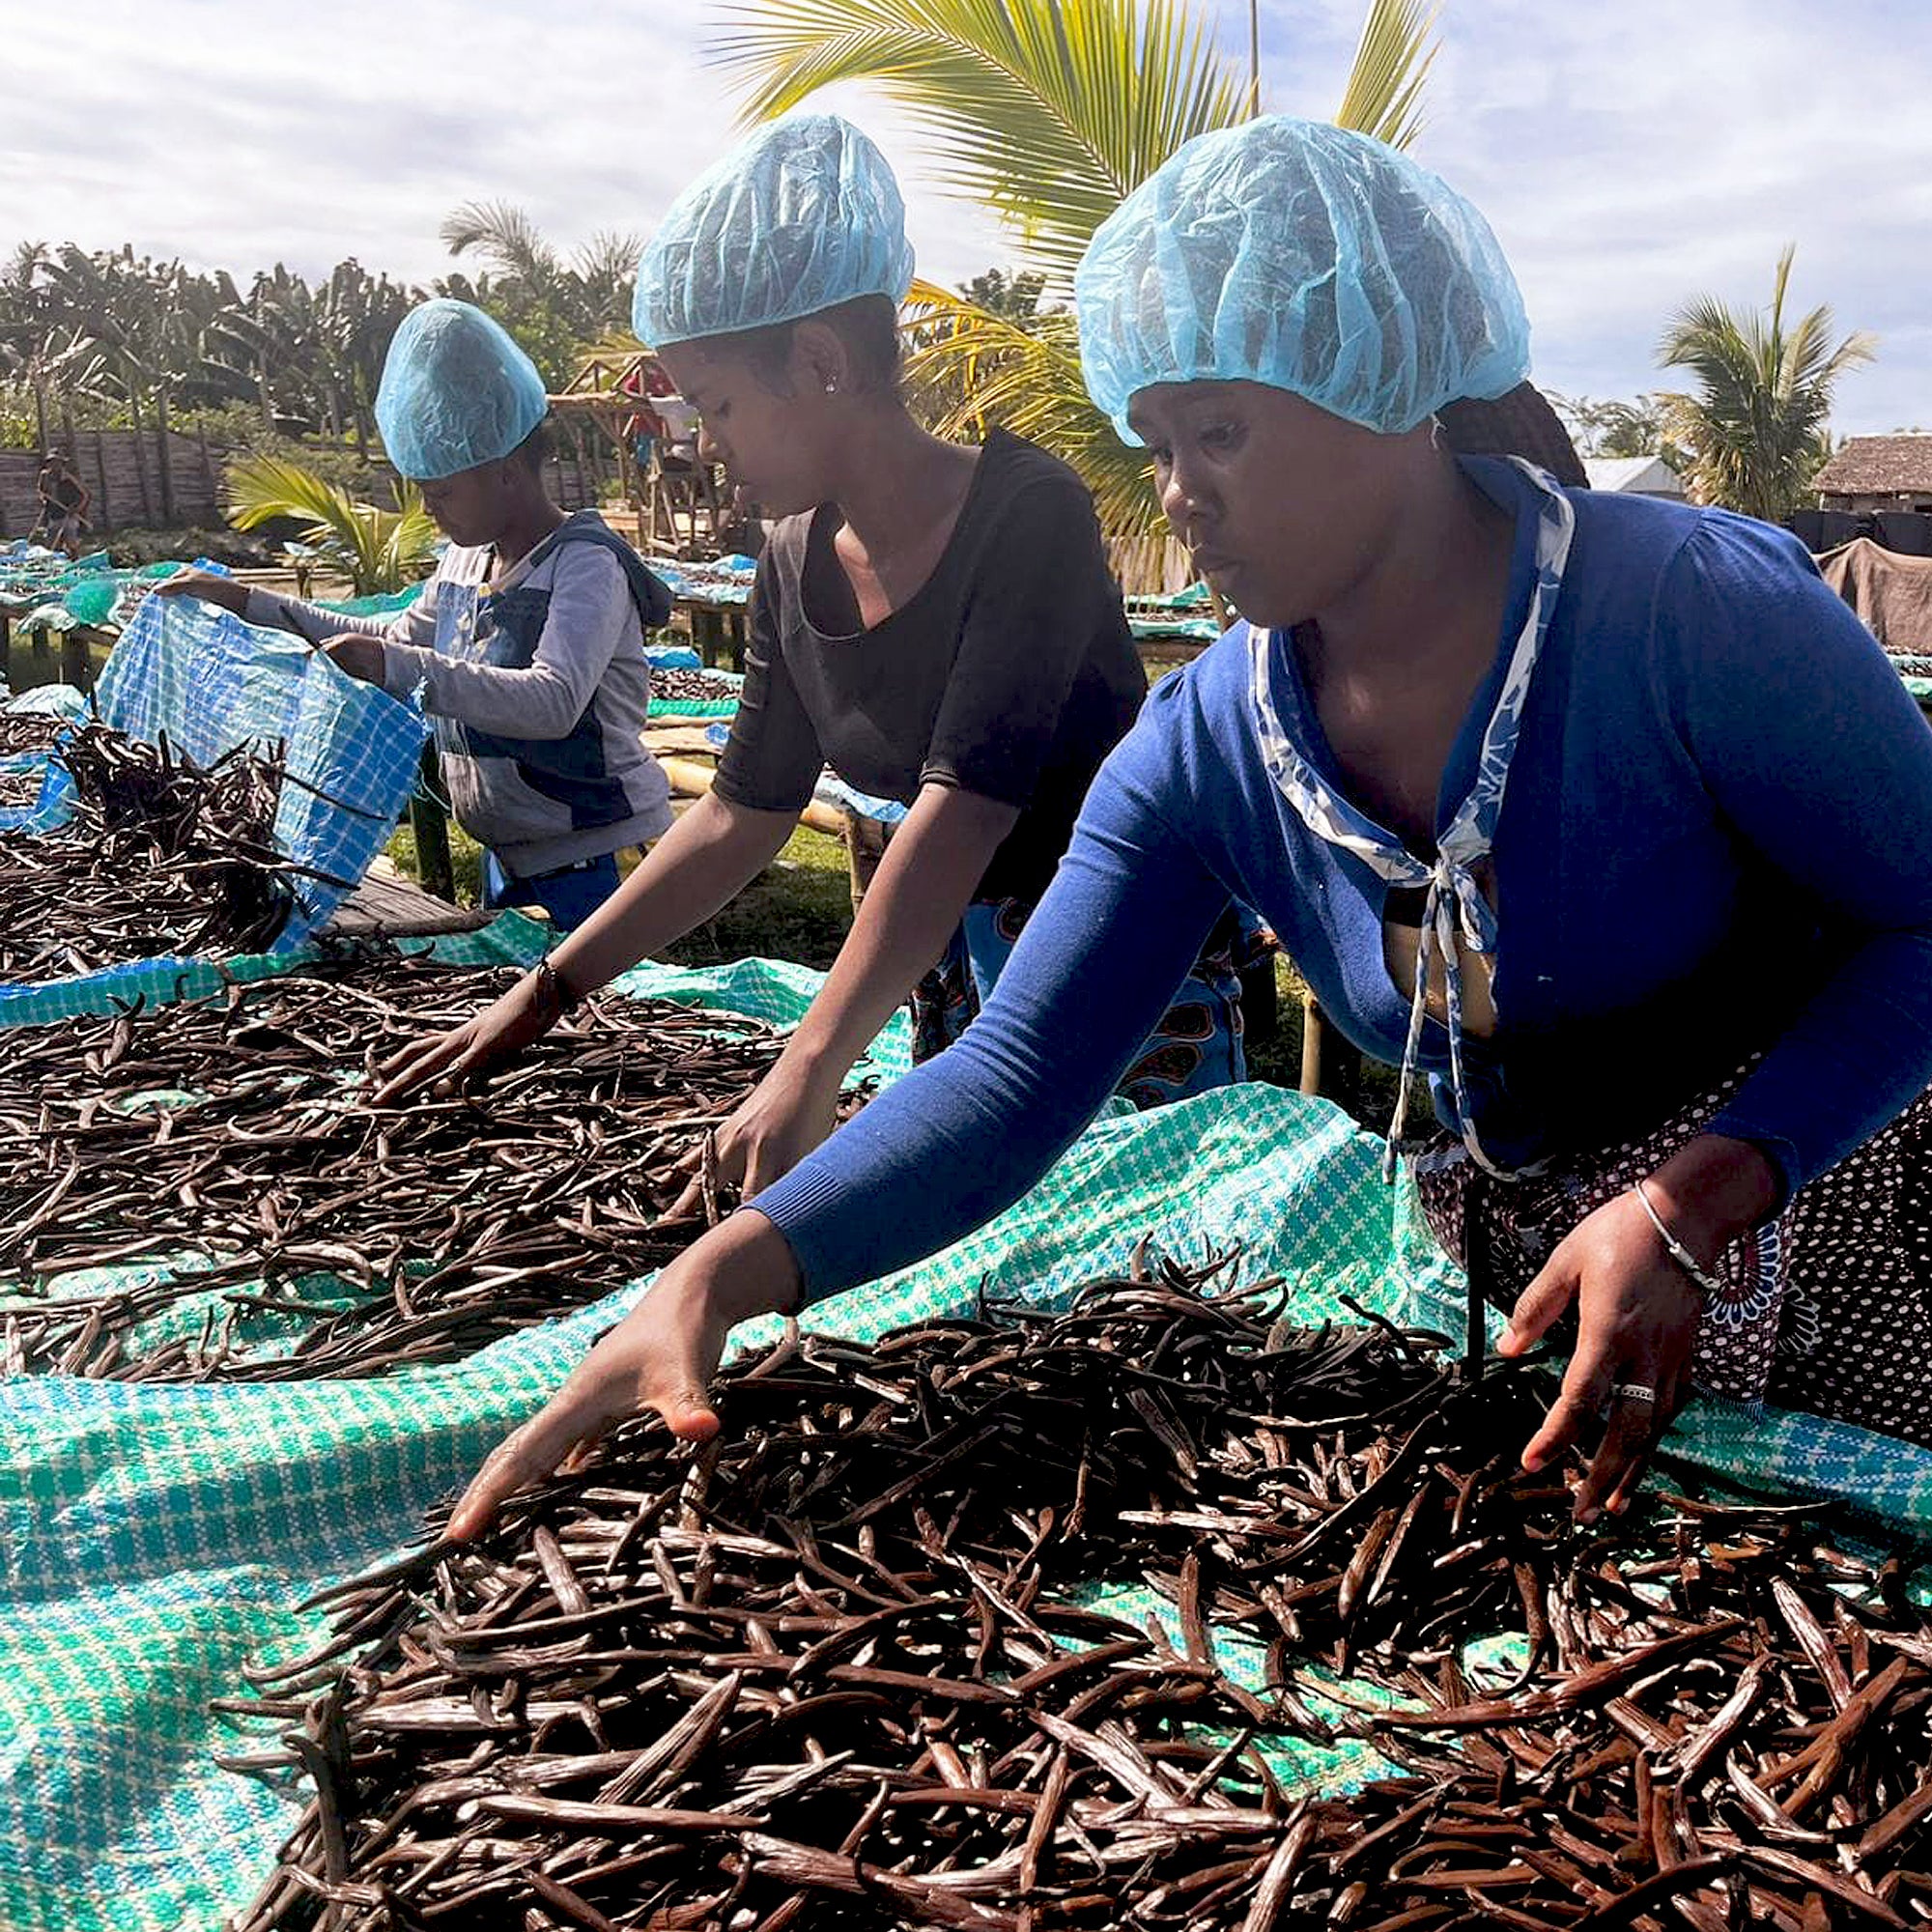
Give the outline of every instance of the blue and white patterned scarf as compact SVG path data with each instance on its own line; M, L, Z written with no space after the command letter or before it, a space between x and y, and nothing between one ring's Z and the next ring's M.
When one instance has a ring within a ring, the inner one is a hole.
M1482 1151L1470 1120L1463 1069L1462 949L1492 960L1496 945L1496 920L1475 878L1475 867L1491 851L1531 681L1559 594L1575 528L1575 508L1548 473L1512 458L1540 494L1535 590L1484 735L1477 775L1442 837L1434 865L1417 858L1397 838L1323 782L1286 732L1274 702L1269 677L1270 633L1249 629L1254 710L1264 757L1278 788L1315 835L1353 854L1395 888L1423 890L1425 897L1415 966L1415 984L1384 1173L1394 1176L1395 1145L1403 1131L1423 1032L1432 955L1443 961L1452 1092L1469 1156L1488 1173L1503 1173Z

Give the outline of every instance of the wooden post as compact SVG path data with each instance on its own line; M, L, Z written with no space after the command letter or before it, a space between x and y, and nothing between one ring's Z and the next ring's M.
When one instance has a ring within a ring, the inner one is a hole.
M169 424L166 390L164 386L156 390L155 401L156 406L157 469L164 523L171 526L179 521L174 494Z
M93 683L92 661L89 646L91 633L86 627L74 626L62 634L60 654L61 664L61 681L82 691L91 690Z
M94 431L95 450L95 464L98 483L97 505L99 510L98 526L103 533L113 528L111 502L107 468L105 463L102 432L98 428Z
M219 483L209 447L205 431L197 429L197 438L211 508L211 521L218 521L221 515Z
M1361 1056L1358 1049L1330 1028L1312 992L1304 991L1300 1093L1328 1098L1351 1113L1357 1109L1360 1096Z
M448 902L454 900L455 887L448 833L448 814L441 802L443 791L440 763L434 743L424 746L418 784L409 805L409 816L414 839L418 879L426 890Z

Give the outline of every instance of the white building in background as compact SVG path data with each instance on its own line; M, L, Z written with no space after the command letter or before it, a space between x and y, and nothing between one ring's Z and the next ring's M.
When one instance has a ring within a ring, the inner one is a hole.
M1681 480L1662 455L1625 457L1594 457L1583 460L1592 490L1615 494L1630 494L1683 499L1686 494Z

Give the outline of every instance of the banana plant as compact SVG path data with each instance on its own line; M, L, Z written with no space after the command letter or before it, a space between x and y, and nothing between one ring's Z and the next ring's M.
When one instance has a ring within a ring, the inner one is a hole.
M355 498L297 464L260 454L231 465L226 474L226 512L233 526L246 531L280 519L304 519L301 541L313 548L325 563L350 579L356 597L399 591L421 576L433 556L440 534L415 487L405 481L398 486L399 508L392 511Z

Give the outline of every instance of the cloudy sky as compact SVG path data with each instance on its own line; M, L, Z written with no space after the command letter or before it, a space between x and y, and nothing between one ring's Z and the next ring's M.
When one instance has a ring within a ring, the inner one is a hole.
M706 57L726 11L704 0L621 0L592 11L516 0L340 0L299 15L242 0L96 0L40 14L43 32L9 38L0 140L0 239L120 245L240 270L280 260L313 274L346 254L415 280L444 271L438 224L461 201L499 197L521 203L560 244L608 229L647 229L679 185L731 142L734 101ZM1918 0L1448 0L1419 154L1487 212L1525 284L1544 385L1604 398L1662 385L1653 345L1671 308L1705 291L1744 305L1765 301L1779 246L1798 244L1793 298L1880 336L1879 360L1841 385L1836 427L1858 433L1932 423L1932 9ZM1324 114L1339 100L1363 0L1262 0L1264 102L1274 110ZM918 133L867 96L836 100L881 135L905 182L923 271L952 281L1013 255L988 218L923 186ZM1246 61L1246 6L1221 0L1226 45Z

